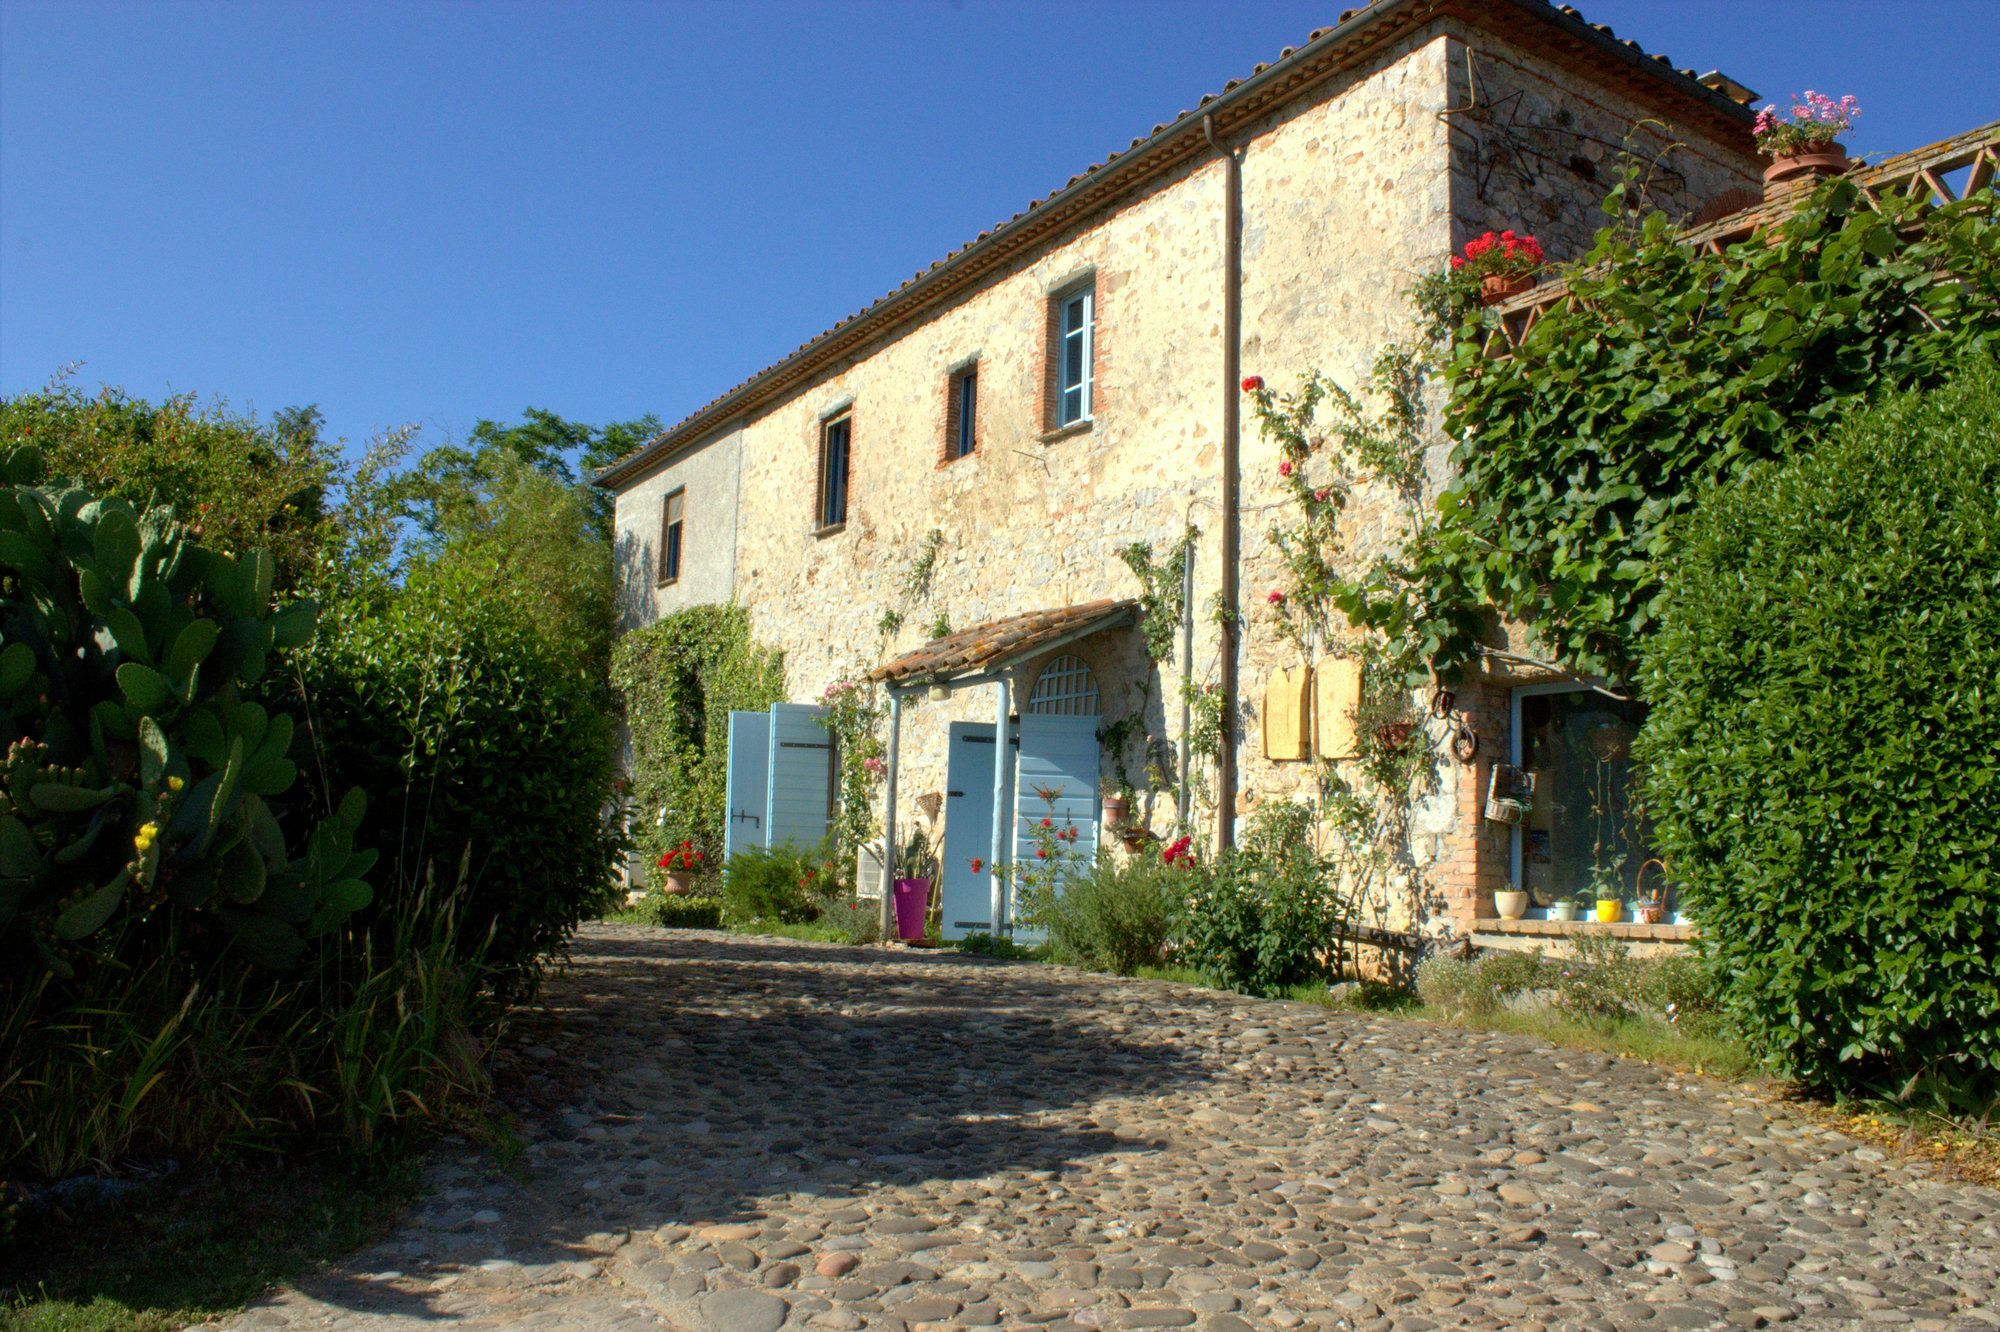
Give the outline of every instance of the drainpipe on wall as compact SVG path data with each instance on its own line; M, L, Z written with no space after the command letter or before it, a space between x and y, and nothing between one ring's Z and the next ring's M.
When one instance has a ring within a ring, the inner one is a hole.
M1238 684L1238 567L1240 555L1239 502L1241 205L1241 160L1237 151L1225 148L1215 137L1212 114L1203 116L1203 132L1210 146L1224 157L1226 178L1223 345L1221 548L1222 563L1219 598L1221 726L1217 770L1218 849L1229 849L1234 843L1236 792L1236 723Z

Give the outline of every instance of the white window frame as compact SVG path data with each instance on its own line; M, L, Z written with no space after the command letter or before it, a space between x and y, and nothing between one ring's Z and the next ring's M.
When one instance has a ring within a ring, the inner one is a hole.
M1061 294L1056 298L1057 308L1055 351L1057 362L1055 381L1056 385L1055 426L1060 429L1092 421L1093 414L1094 308L1094 283ZM1076 383L1068 380L1070 342L1074 337L1080 345L1080 373ZM1079 328L1072 330L1068 327L1069 312L1074 308L1081 309ZM1073 390L1077 394L1079 406L1076 416L1068 415L1068 401Z

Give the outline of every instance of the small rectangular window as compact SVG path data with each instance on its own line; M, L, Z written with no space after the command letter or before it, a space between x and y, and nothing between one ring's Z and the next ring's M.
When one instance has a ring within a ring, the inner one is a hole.
M657 580L662 585L674 584L680 577L683 553L684 507L684 488L672 492L663 500L661 540Z
M977 370L975 364L960 371L951 379L947 429L947 459L957 459L973 454L976 446Z
M1059 298L1059 317L1057 323L1057 394L1055 425L1059 428L1087 420L1091 417L1091 396L1093 292L1089 287Z
M816 516L818 529L834 528L844 524L847 517L851 435L851 416L842 416L823 423L821 429L818 496Z

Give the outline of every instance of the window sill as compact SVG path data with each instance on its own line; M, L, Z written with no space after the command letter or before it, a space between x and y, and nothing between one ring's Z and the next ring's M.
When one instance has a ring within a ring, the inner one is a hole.
M812 531L812 536L817 539L828 538L839 534L845 530L847 524L843 520L842 522L817 528Z
M937 468L941 470L950 467L955 464L971 460L979 456L980 451L976 446L973 451L963 454L954 453L941 455L937 463Z
M662 590L676 586L681 579L677 576L671 578L656 580L656 590Z
M1050 444L1072 437L1089 433L1094 428L1094 418L1086 418L1068 425L1043 431L1039 437L1041 443Z
M1492 918L1474 920L1474 932L1506 935L1561 938L1591 934L1627 940L1655 942L1690 942L1695 936L1694 926L1685 924L1649 924L1627 921L1606 923L1583 919L1568 921L1537 919L1512 920Z

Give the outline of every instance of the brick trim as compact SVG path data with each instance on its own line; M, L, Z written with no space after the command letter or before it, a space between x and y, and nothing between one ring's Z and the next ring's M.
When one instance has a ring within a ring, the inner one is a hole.
M942 468L965 457L977 456L982 451L986 413L983 409L983 385L978 384L979 358L973 357L955 364L947 370L943 380L943 400L942 425L937 466ZM957 452L961 407L960 383L968 374L976 380L971 450L963 456Z
M1042 343L1039 428L1043 439L1066 434L1099 417L1103 412L1102 373L1107 362L1102 335L1105 324L1101 276L1095 268L1050 288L1045 299L1044 335ZM1089 411L1083 422L1059 424L1061 349L1061 308L1068 299L1087 289L1091 295L1090 343L1091 347Z

